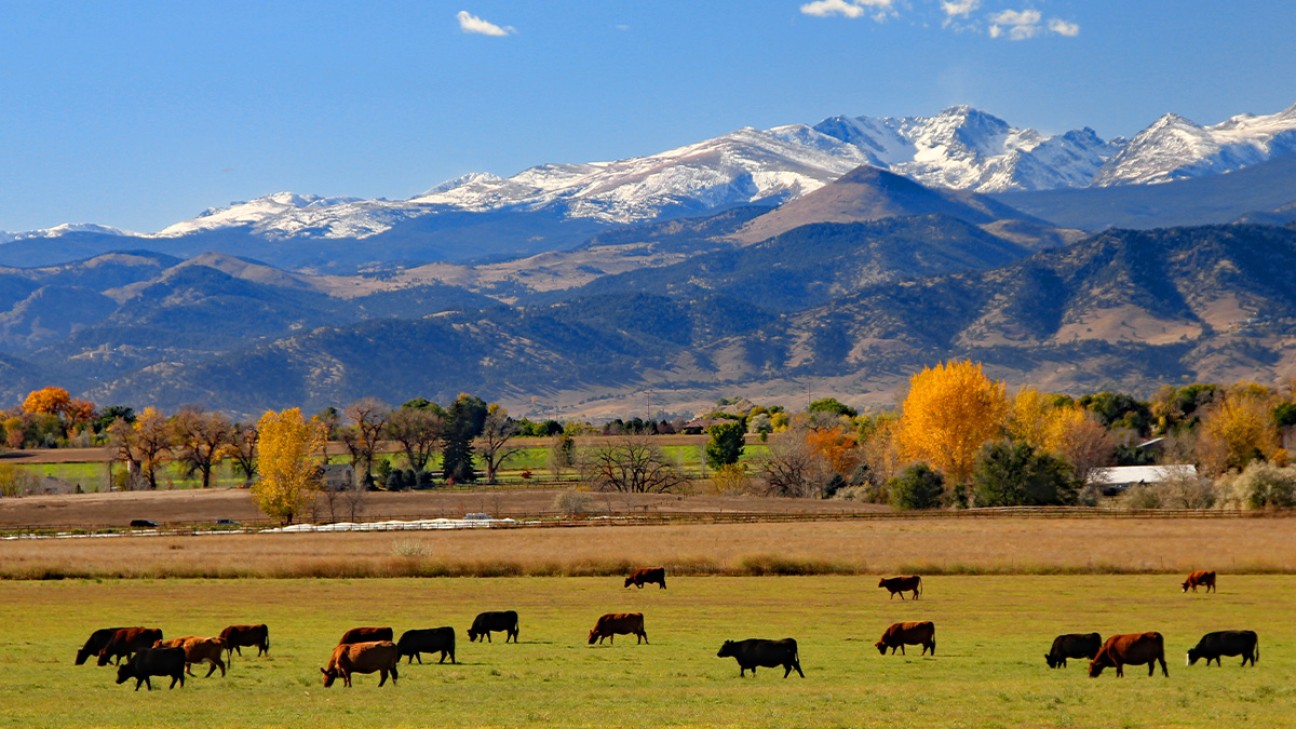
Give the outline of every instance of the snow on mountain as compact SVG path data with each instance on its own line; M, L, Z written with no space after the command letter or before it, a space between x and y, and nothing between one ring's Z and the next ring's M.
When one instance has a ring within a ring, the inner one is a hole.
M0 230L0 243L43 238L58 238L69 234L82 233L122 236L137 236L141 234L113 227L94 224L62 224L51 228L15 233L6 233Z
M1167 114L1131 139L1118 154L1112 157L1091 183L1098 187L1134 184L1156 184L1180 179L1225 173L1279 156L1296 152L1296 105L1272 115L1237 115L1219 124L1203 127L1175 114Z

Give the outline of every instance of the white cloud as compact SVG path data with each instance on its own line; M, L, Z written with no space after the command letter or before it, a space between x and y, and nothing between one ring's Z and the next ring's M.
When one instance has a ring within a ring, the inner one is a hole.
M853 19L862 17L867 13L871 13L871 18L878 22L882 22L898 15L894 7L894 0L815 0L800 6L800 10L803 14L824 17L835 15Z
M1005 10L990 16L991 25L989 29L990 38L1000 38L1006 34L1009 39L1015 41L1027 40L1036 36L1041 30L1040 22L1042 17L1039 11L1032 9L1018 10Z
M514 28L507 26L503 27L473 15L465 10L460 10L456 16L462 31L466 33L478 34L497 37L502 37L510 35L516 32Z
M980 0L942 0L940 4L943 11L949 20L959 17L966 19L970 16L972 12L979 8Z
M1080 31L1080 25L1054 18L1049 20L1048 29L1057 34L1067 37L1075 37L1079 35Z

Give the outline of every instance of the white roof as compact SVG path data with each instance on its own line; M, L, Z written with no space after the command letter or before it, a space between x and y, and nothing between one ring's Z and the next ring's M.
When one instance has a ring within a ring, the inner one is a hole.
M1122 466L1093 469L1088 476L1087 481L1092 484L1101 485L1114 485L1138 483L1159 483L1173 478L1197 475L1196 467L1191 464L1169 464L1150 466Z

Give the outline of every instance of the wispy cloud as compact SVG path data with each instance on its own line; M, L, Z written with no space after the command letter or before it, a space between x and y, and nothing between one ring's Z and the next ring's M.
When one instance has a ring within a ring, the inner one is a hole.
M827 17L837 15L847 18L856 19L868 15L878 22L884 22L889 18L898 16L893 0L815 0L800 6L800 10L803 14L821 17Z
M988 35L993 39L1004 38L1014 41L1028 40L1037 37L1046 31L1066 37L1075 37L1080 34L1080 25L1057 18L1050 18L1045 25L1041 13L1033 8L1022 10L1005 10L991 15Z
M465 10L460 10L456 16L462 31L466 33L477 34L496 37L502 37L510 35L516 32L514 28L507 26L501 26L471 14Z
M946 16L947 21L957 18L967 19L971 13L979 8L980 4L980 0L942 0L940 4L942 10Z
M1054 18L1049 21L1048 26L1049 30L1059 35L1066 37L1075 37L1079 35L1081 27L1077 24Z

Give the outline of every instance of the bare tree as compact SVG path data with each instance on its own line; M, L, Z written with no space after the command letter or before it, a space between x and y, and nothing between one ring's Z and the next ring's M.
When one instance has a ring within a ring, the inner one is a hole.
M504 462L522 450L516 447L506 448L506 444L517 434L517 427L505 409L493 403L489 408L479 440L482 446L482 454L487 470L487 484L497 484L497 472Z
M829 464L805 439L805 430L792 430L782 437L770 440L768 451L754 460L757 473L765 485L766 492L771 495L794 497L820 497L833 472Z
M579 459L579 467L583 478L589 482L594 490L639 493L663 493L686 483L689 479L657 447L641 436L628 436L614 441L610 440L582 452Z
M117 450L118 459L126 463L128 471L131 475L131 488L135 487L141 475L151 489L157 489L157 471L170 457L171 436L164 416L153 407L147 407L137 418L133 424L119 418L109 427L110 441Z
M351 454L353 466L362 467L363 477L356 479L366 485L371 481L373 462L380 438L384 432L389 412L388 407L373 398L364 398L349 405L344 412L353 425L341 430L341 438Z
M213 469L221 457L230 441L232 427L228 419L220 412L207 412L197 405L184 408L170 420L171 435L178 451L177 460L184 464L187 477L197 473L201 476L202 488L210 488Z
M410 468L419 473L425 471L442 438L445 418L430 408L402 407L390 413L386 426L387 437L400 443Z
M226 453L235 460L236 465L245 477L245 483L250 485L258 472L256 458L259 433L255 424L246 424L236 423L231 428L229 442L226 448Z

